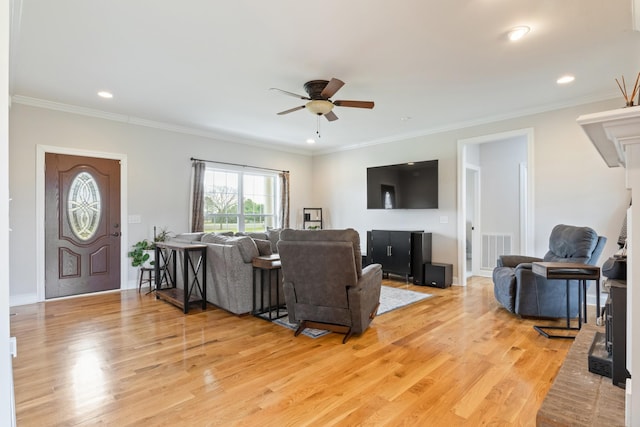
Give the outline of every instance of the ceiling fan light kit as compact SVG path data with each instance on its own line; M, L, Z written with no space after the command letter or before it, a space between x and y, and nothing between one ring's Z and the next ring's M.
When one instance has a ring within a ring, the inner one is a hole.
M512 41L517 41L519 40L531 31L530 27L526 26L519 26L514 28L508 33L508 38Z
M318 115L324 115L329 112L333 109L334 104L327 100L310 100L305 106L306 109L312 113Z
M337 78L333 78L329 81L325 80L312 80L305 83L304 88L309 96L305 96L277 88L271 88L271 90L276 90L286 95L309 101L304 105L296 107L277 113L279 116L303 109L307 109L312 113L319 116L323 115L329 122L339 119L332 110L334 106L343 107L372 109L375 103L371 101L362 101L340 100L333 101L330 99L345 83Z

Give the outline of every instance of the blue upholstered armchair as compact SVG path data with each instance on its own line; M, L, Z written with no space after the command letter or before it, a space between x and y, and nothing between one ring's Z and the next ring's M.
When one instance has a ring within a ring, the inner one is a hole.
M543 259L534 257L515 255L504 255L500 257L493 272L494 292L496 298L508 311L523 316L555 318L566 317L566 280L548 280L532 273L532 263L541 261L550 262L559 262L582 263L592 265L596 264L606 242L606 237L600 236L592 229L588 227L579 227L559 224L553 228L549 241L549 250ZM577 316L579 304L576 298L570 298L570 316ZM578 281L572 280L570 284L570 295L577 295Z

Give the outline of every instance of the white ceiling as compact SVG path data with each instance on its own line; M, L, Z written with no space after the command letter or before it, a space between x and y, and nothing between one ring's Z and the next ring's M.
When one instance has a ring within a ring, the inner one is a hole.
M640 69L640 32L632 31L632 0L364 0L311 2L302 0L234 1L190 0L14 0L11 60L11 91L17 102L35 102L32 98L177 126L231 140L253 140L289 150L323 152L406 137L602 99L622 97L614 79L623 76L631 87ZM300 105L304 102L268 89L274 87L305 95L303 85L307 80L339 78L347 83L332 99L375 100L374 110L336 107L337 121L321 120L321 138L313 147L304 142L316 133L316 117L304 110L278 117L277 112ZM529 35L517 43L506 40L507 31L520 24L532 27ZM558 87L556 79L567 72L576 75L575 83ZM113 92L114 98L106 101L95 94L102 89Z

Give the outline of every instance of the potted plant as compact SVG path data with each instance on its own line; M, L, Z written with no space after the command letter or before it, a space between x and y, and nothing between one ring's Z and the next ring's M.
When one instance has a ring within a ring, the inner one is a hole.
M163 242L168 240L171 236L171 232L169 231L165 228L160 228L160 230L157 234L154 226L154 242Z
M150 268L154 263L154 244L150 241L145 239L138 242L133 245L131 251L127 254L132 260L131 265L134 267L141 267Z

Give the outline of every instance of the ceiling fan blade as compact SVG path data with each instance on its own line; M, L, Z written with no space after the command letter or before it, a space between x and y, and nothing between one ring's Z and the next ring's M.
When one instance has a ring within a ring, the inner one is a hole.
M301 95L291 92L276 88L270 88L270 90L273 90L278 91L284 94L300 99L306 100L310 100L310 98L306 96Z
M334 78L332 78L322 91L321 96L325 99L331 98L345 83L338 79Z
M328 121L334 121L338 119L337 115L332 111L327 112L329 113L324 114L324 115Z
M374 102L370 101L360 101L342 100L339 100L332 102L337 106L347 107L364 108L370 109L374 108Z
M301 105L303 106L300 106L287 110L277 113L277 115L282 115L297 111L305 108L305 105Z

